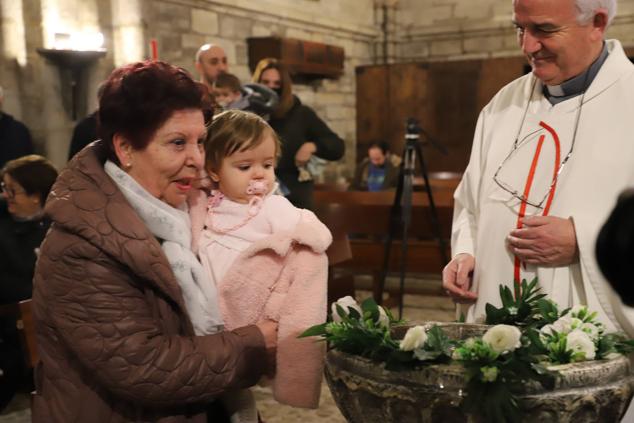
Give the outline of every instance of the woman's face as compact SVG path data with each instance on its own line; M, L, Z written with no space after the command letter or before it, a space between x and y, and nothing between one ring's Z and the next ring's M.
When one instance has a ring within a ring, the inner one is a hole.
M2 196L6 199L9 213L14 217L23 219L31 217L41 212L42 207L39 193L28 195L22 186L8 174L4 174L2 182Z
M281 88L281 75L277 69L272 68L266 70L261 74L260 79L260 83L275 91Z
M188 109L174 112L170 118L158 129L144 150L135 150L122 138L115 137L115 147L123 169L152 195L170 205L177 208L183 205L194 181L198 178L204 163L204 154L203 143L206 133L202 111L198 109ZM119 148L116 143L121 143Z

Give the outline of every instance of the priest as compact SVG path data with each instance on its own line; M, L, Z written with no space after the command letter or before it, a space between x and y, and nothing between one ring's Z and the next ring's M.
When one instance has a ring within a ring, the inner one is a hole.
M452 259L443 272L443 287L452 298L460 303L468 321L481 321L485 315L486 302L500 306L498 285L504 284L519 292L519 282L537 277L542 290L563 309L578 304L584 304L596 311L608 331L623 330L634 337L634 310L624 306L613 292L597 267L594 245L599 230L623 189L634 184L634 69L618 40L604 40L605 31L616 14L616 0L513 0L513 19L520 46L531 66L532 72L512 82L502 89L480 113L475 133L469 164L456 191L452 238Z

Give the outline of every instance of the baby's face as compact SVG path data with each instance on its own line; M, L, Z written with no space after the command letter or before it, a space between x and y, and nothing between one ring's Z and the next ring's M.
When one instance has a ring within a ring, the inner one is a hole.
M275 180L274 168L276 155L276 145L272 136L268 133L259 145L254 148L244 151L239 151L229 156L224 158L218 172L209 172L213 181L217 182L219 191L231 200L240 203L248 203L253 196L252 189L254 185L259 186L263 183L266 187L266 195L273 188Z
M225 107L234 101L238 100L240 97L240 92L235 92L228 88L215 88L214 93L216 101L220 106Z

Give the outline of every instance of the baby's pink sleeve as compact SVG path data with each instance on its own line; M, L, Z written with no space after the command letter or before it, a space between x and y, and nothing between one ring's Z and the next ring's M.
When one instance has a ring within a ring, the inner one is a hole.
M266 200L263 208L270 223L271 227L271 233L293 231L299 222L301 215L301 209L296 207L287 199L283 196L279 195L271 195Z

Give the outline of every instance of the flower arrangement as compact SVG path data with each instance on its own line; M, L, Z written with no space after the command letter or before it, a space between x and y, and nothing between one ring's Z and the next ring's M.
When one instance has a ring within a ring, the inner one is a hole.
M480 414L487 422L512 422L521 420L522 410L517 388L529 381L537 382L547 389L553 389L558 374L551 365L572 363L586 360L609 359L616 355L634 351L634 342L621 334L605 333L605 328L584 305L559 311L557 305L540 294L536 279L529 283L525 281L517 285L514 295L508 287L500 286L501 308L486 304L488 330L482 336L459 340L449 339L440 327L413 326L408 329L402 339L394 339L394 329L405 323L395 319L389 311L379 306L370 298L359 304L351 297L345 297L332 304L331 321L309 328L301 337L317 336L326 341L331 348L384 363L388 370L410 369L428 364L459 363L465 368L466 392L461 405L466 413Z

